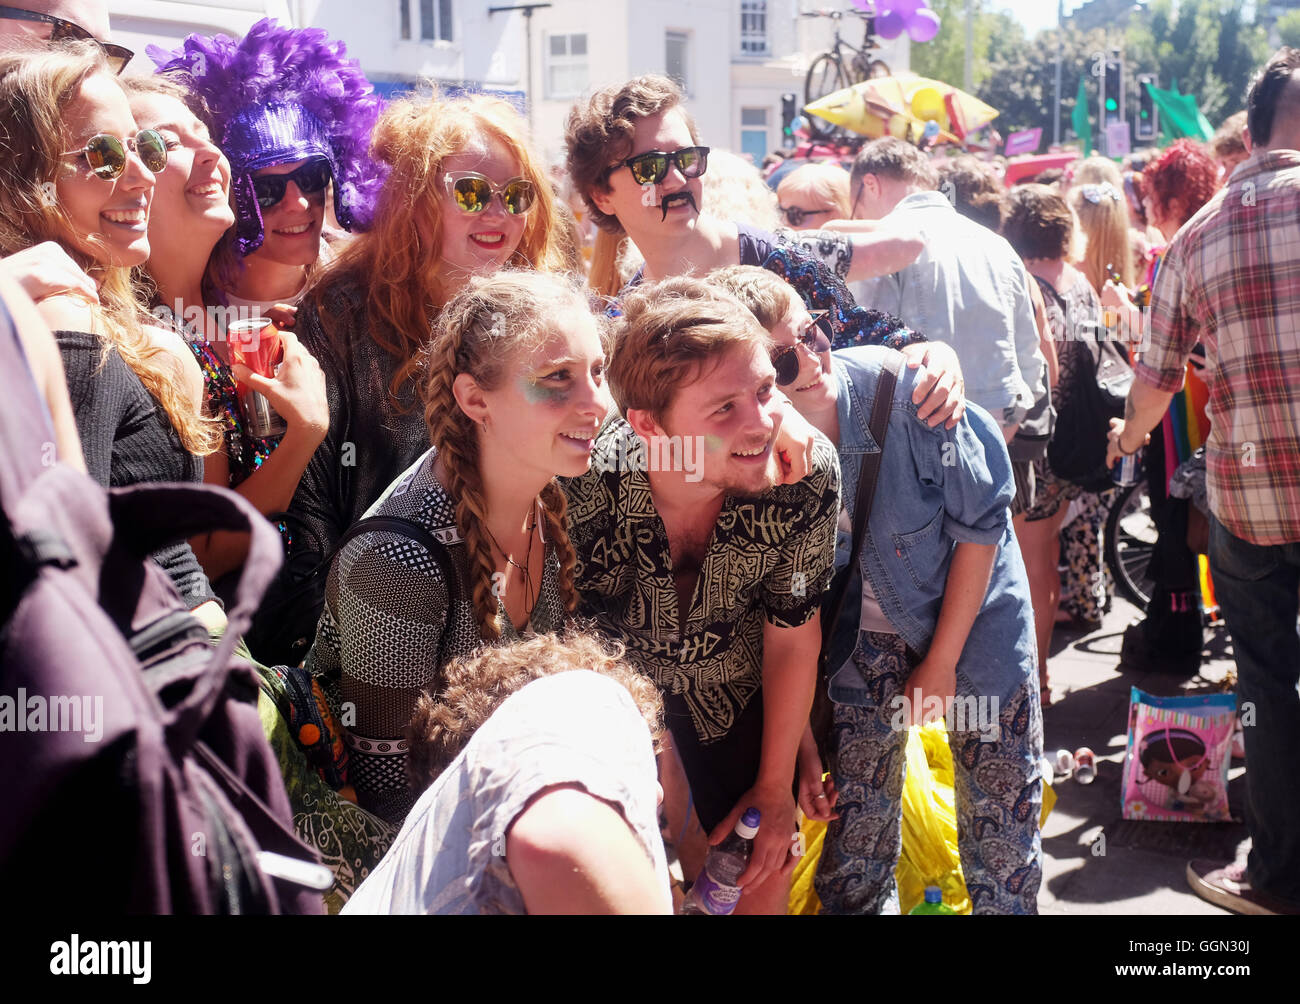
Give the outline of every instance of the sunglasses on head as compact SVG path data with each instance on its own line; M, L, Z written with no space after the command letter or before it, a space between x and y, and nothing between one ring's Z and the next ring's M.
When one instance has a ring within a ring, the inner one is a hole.
M693 179L702 176L707 168L707 159L711 148L702 146L683 148L673 152L651 151L632 157L610 168L610 173L622 166L628 167L637 183L643 185L661 183L667 175L671 165L675 165L684 178Z
M116 180L125 172L128 149L137 153L146 168L154 174L161 172L167 165L166 142L159 132L151 129L145 129L138 132L136 136L124 139L108 134L98 134L91 137L82 149L64 152L61 156L73 156L84 155L88 165L96 177L105 180Z
M821 324L829 312L824 310L810 311L810 322L793 344L776 349L771 356L771 362L776 372L776 381L779 386L788 386L796 380L800 367L800 360L795 348L802 345L815 354L827 351L831 346L831 342L821 330Z
M499 188L485 176L476 172L455 172L445 176L444 183L448 196L462 213L474 215L487 211L494 199L499 198L505 211L512 215L521 215L529 211L535 200L536 193L533 184L524 178L512 178Z
M800 227L810 216L825 215L835 212L833 208L819 210L806 210L799 207L778 206L778 210L784 217L789 225L793 227Z
M74 23L52 15L6 6L0 6L0 20L11 20L28 22L37 27L33 29L41 39L49 42L74 41L92 41L100 48L113 71L120 74L133 57L135 53L126 47L98 40L89 31Z
M330 182L332 174L328 161L321 159L312 159L291 172L283 174L258 176L252 178L253 189L259 206L263 211L270 209L282 201L285 196L289 182L293 181L302 194L311 195L323 192Z

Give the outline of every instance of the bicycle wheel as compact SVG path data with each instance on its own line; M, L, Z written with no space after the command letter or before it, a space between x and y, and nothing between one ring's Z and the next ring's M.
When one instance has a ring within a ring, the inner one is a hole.
M849 86L849 81L842 63L834 53L827 52L819 55L810 66L805 83L805 106L819 99ZM842 132L837 126L814 115L805 115L810 135L815 139L827 139Z
M1105 529L1104 551L1106 563L1118 587L1125 598L1144 611L1151 599L1154 583L1147 574L1157 537L1157 530L1150 511L1150 502L1145 481L1123 489L1112 508Z

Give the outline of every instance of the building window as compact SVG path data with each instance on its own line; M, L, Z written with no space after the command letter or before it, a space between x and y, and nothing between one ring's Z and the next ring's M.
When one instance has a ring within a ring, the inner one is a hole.
M400 28L400 38L403 40L410 40L412 36L411 27L411 13L410 0L400 0L399 8Z
M570 98L582 95L588 86L587 34L583 33L570 34L553 34L548 36L546 83L548 98Z
M755 165L760 165L768 150L768 134L769 112L767 108L741 108L741 153L750 155Z
M665 74L673 80L689 95L691 91L689 72L689 47L690 35L684 32L668 31L665 36L666 47L665 66Z
M453 41L451 0L420 0L420 39L428 41Z
M767 26L766 22L767 4L764 0L741 0L741 21L740 42L742 55L765 55L768 51Z

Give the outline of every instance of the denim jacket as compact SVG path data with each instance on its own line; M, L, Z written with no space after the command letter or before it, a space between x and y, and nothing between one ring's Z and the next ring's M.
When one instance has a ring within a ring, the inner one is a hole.
M894 395L887 439L870 518L842 614L831 639L828 664L830 697L839 703L865 705L873 703L852 655L858 639L861 602L861 575L867 578L886 619L913 651L925 656L938 622L953 550L958 542L998 544L988 590L957 665L959 691L997 698L1004 706L1028 677L1037 673L1036 642L1027 576L1008 512L1014 489L1008 452L996 422L973 403L955 429L931 428L917 417L917 407L911 400L917 371L904 368ZM833 353L833 375L837 383L842 497L848 505L855 498L863 456L879 449L868 428L879 376L888 348L856 347ZM848 564L852 535L841 530L837 535L836 570Z
M954 349L962 366L967 398L989 412L1002 427L1018 423L1047 391L1048 367L1039 344L1027 273L1018 255L1001 236L960 215L942 193L933 191L908 194L885 218L891 225L916 230L927 245L916 261L893 274L852 284L851 290L859 304L893 314L931 340L946 342Z

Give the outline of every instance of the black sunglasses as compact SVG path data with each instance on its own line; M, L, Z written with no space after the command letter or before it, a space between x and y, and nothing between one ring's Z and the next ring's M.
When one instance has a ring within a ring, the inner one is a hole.
M167 165L167 152L165 138L154 129L139 130L136 136L124 139L108 134L98 134L91 137L82 149L64 152L61 156L84 156L92 172L101 180L115 180L124 173L127 162L127 149L134 151L152 174L160 173Z
M819 210L807 210L797 207L778 206L778 210L784 217L789 225L796 228L802 226L806 219L812 216L833 214L835 210L831 208Z
M674 152L650 151L630 158L609 168L610 173L622 166L628 167L637 183L643 185L661 183L667 175L670 165L675 165L684 177L692 179L702 176L707 168L707 158L711 148L701 146L681 148Z
M39 37L48 42L74 41L92 41L102 50L110 66L115 73L120 74L134 56L133 50L115 44L103 42L93 36L89 31L74 23L55 16L23 9L4 6L0 6L0 20L28 21L48 27L48 33Z
M831 340L822 332L822 324L829 314L826 310L810 311L811 321L805 329L796 339L795 344L779 347L770 358L776 373L777 386L788 386L796 380L800 366L799 356L795 351L800 343L816 355L831 348Z
M288 182L292 181L304 195L312 195L323 191L331 181L332 172L328 161L318 158L309 161L291 172L284 174L258 176L252 179L253 188L259 207L264 211L273 207L283 200L286 194Z

